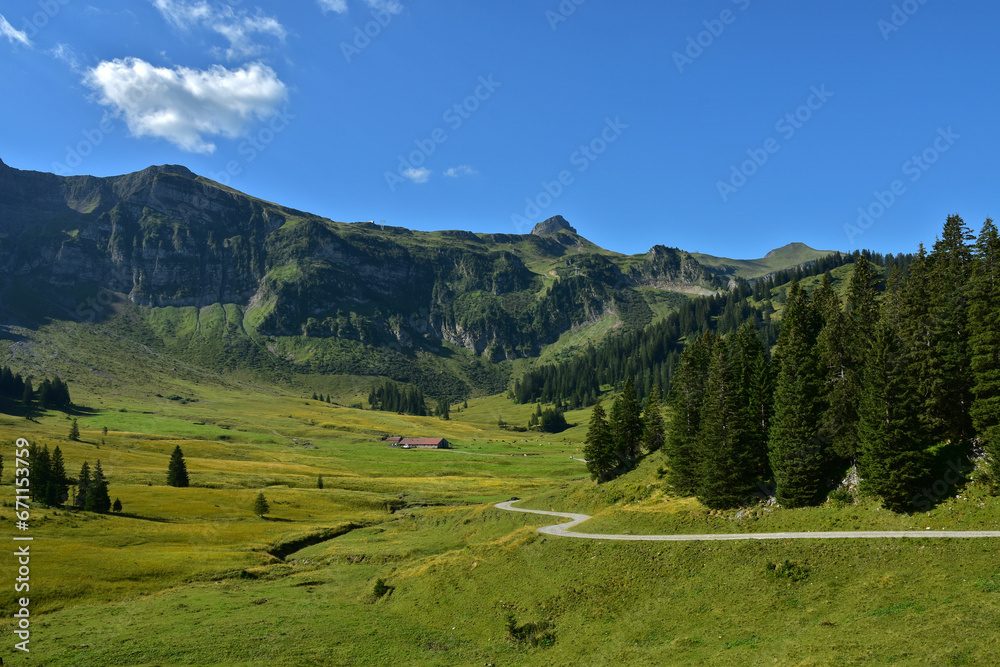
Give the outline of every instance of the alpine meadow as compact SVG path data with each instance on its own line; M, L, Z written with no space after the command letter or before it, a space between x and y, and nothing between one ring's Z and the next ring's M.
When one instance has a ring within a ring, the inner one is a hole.
M0 664L60 666L249 665L1000 665L1000 236L994 218L1000 132L992 110L999 94L977 74L1000 66L995 6L904 2L863 8L721 0L716 7L643 2L631 7L583 2L412 5L394 0L318 0L312 3L100 0L95 4L20 1L0 13L6 106L0 170L0 511L7 543L0 561Z

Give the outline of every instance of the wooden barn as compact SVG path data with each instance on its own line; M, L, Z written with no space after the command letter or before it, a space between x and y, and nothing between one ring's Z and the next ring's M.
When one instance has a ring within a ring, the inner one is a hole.
M447 449L451 446L445 438L404 438L399 441L399 447L406 449Z

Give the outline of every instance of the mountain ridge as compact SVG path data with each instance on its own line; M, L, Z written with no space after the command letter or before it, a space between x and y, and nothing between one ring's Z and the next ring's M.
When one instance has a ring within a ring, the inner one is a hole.
M569 331L579 333L610 315L618 328L640 330L692 295L717 293L728 288L733 278L678 248L658 244L642 255L625 255L600 248L580 235L561 215L542 222L529 234L494 234L463 231L423 231L366 223L339 222L253 197L195 174L182 165L162 165L115 177L70 176L24 171L4 165L0 172L0 313L11 320L77 319L86 322L93 311L98 321L128 310L127 327L149 345L186 354L201 348L215 363L240 364L246 355L298 371L417 377L449 360L456 350L488 363L533 358ZM202 311L222 314L222 327L210 335L202 325ZM95 310L84 304L111 293L122 308ZM467 363L464 374L493 373Z

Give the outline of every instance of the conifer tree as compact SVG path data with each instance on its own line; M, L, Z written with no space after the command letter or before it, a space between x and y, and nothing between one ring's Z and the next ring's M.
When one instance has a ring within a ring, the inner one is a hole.
M732 343L736 360L738 401L741 410L740 422L748 471L760 482L768 480L771 476L767 445L771 416L773 409L773 379L767 352L752 322L747 322L736 331Z
M608 416L608 421L616 449L616 456L622 466L630 467L641 454L643 429L640 406L635 394L634 384L631 377L626 379L621 395L615 398Z
M56 446L51 457L50 472L46 495L46 504L52 506L56 506L60 505L68 499L68 493L69 485L66 473L64 460L60 447Z
M774 360L777 367L774 413L771 423L768 442L769 458L776 482L778 502L787 507L798 507L819 504L824 493L824 471L827 460L827 444L820 435L819 431L822 408L820 393L821 381L815 350L818 318L807 296L802 290L797 281L793 281L789 291Z
M81 508L85 507L85 503L91 483L91 476L89 464L85 461L82 465L77 481L77 493L74 502L75 506Z
M600 483L611 479L617 464L614 454L614 444L605 412L599 400L593 407L583 452L592 479Z
M186 463L183 457L183 452L178 444L172 453L168 468L167 477L167 485L175 487L189 487L189 477L186 467Z
M34 392L31 381L31 377L24 379L24 386L21 399L22 405L27 406L31 406L34 399Z
M84 503L84 510L104 514L110 510L112 505L109 494L108 484L103 472L99 459L96 463L92 474Z
M848 291L846 313L851 320L857 347L863 355L871 343L872 334L879 318L878 299L879 276L865 254L861 254L855 263Z
M317 481L317 488L319 489L323 489L324 487L323 479L322 475L319 475Z
M720 341L712 348L708 379L703 402L700 432L701 453L699 459L701 467L697 496L702 503L711 508L717 509L735 507L745 501L753 493L753 481L746 485L746 479L753 476L747 473L741 457L741 415L736 364L732 354L731 336Z
M121 513L123 509L122 503L119 498L116 498L112 506L112 511L116 513Z
M871 351L864 369L862 398L860 406L858 472L866 489L882 498L884 506L892 511L901 512L913 510L912 500L927 476L925 450L929 443L919 420L919 411L905 350L892 317L891 306L887 304L884 315L876 328Z
M823 412L820 429L823 437L831 442L833 451L842 458L853 460L857 450L857 437L858 405L860 389L860 367L865 355L863 351L870 347L870 341L865 341L849 316L842 311L838 302L835 308L828 312L824 325L817 338L817 356L821 372Z
M665 429L661 406L662 401L658 385L653 385L645 406L642 417L644 431L643 438L645 450L650 453L655 452L662 448L665 437Z
M47 501L51 479L51 456L47 446L39 447L32 443L29 447L29 456L30 466L28 470L29 486L29 494L32 500L43 502Z
M930 414L933 435L939 440L960 440L970 437L972 430L970 414L972 377L969 345L968 298L973 265L973 236L960 216L954 215L948 217L941 237L935 244L930 257L931 265L930 280L933 299L933 336L932 361L933 375L928 407Z
M262 519L270 510L269 504L264 495L263 492L259 492L253 503L252 508L253 513Z
M74 418L72 421L68 436L69 440L74 441L80 441L80 432L77 419Z
M969 310L971 367L973 379L971 414L975 430L985 449L992 459L995 474L1000 466L1000 236L992 220L988 219L984 225L976 247L976 259L970 295L970 306Z
M694 495L698 489L701 472L699 460L700 446L699 439L702 410L712 350L717 340L714 334L706 333L696 338L683 352L675 376L669 399L673 412L664 446L670 465L667 481L676 493L683 495Z

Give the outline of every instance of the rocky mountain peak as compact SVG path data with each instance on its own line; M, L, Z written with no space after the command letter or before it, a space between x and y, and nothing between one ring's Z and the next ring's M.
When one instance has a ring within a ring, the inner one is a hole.
M576 234L577 230L569 224L567 220L560 215L556 215L536 225L531 232L532 235L538 236L556 233L560 231L567 231Z

